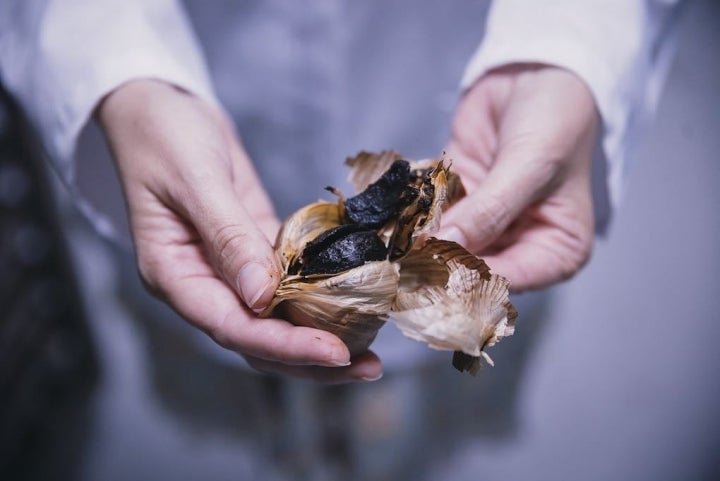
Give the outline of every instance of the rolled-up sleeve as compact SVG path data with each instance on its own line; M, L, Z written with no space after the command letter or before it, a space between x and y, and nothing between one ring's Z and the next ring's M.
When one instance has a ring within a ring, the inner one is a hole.
M73 180L73 156L78 136L102 98L121 84L136 78L154 78L169 82L214 102L215 98L203 62L201 53L180 3L173 0L8 0L0 3L0 73L4 86L18 101L37 130L45 148L64 180L71 184Z

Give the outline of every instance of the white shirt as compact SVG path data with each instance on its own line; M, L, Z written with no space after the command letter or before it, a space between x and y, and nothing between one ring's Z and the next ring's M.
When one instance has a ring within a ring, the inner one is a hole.
M89 119L101 98L123 83L136 78L160 78L223 106L232 114L244 143L281 217L324 194L322 187L335 184L348 192L342 159L360 150L396 149L413 159L439 155L446 141L457 96L492 67L515 62L540 62L564 67L578 74L592 90L603 119L602 151L609 163L596 163L596 218L607 220L607 194L616 206L632 153L654 107L669 59L668 36L663 34L672 17L673 3L656 0L497 0L489 9L487 2L393 0L294 2L282 0L189 0L183 5L173 0L10 0L0 4L0 73L4 86L15 96L35 126L50 159L98 230L109 236L126 233L126 221L114 172L100 133ZM389 367L403 368L429 352L420 343L397 343L397 330L382 329L374 347Z
M3 84L18 100L37 129L46 151L68 186L77 186L75 162L84 149L77 141L101 98L124 82L139 77L161 78L216 103L217 96L235 116L239 129L282 215L321 194L319 189L308 197L287 195L288 183L307 171L313 156L323 158L311 171L339 170L326 183L341 184L340 160L360 149L397 147L408 156L431 157L442 149L460 78L458 67L468 62L460 85L467 87L491 68L514 62L539 62L564 67L578 74L591 88L603 120L602 150L608 161L606 179L595 179L608 189L612 205L617 206L632 154L656 104L670 56L668 32L676 2L656 0L499 0L492 4L483 39L484 2L449 1L437 6L408 1L328 2L216 2L188 1L185 8L174 0L14 0L0 5L0 72ZM288 149L272 152L277 140L252 142L270 132L287 140ZM255 133L248 118L274 118ZM194 22L209 64L209 71L187 13ZM108 234L112 225L95 216L96 224ZM104 198L84 195L103 210ZM310 124L325 134L300 131ZM472 57L469 48L483 40Z

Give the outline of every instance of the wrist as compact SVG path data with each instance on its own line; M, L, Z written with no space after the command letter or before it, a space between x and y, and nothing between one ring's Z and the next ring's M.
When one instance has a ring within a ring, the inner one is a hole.
M165 95L169 94L187 95L185 91L167 82L148 78L139 78L123 83L114 89L99 102L95 112L96 117L100 124L106 131L117 120L124 118L129 115L147 114L158 99Z

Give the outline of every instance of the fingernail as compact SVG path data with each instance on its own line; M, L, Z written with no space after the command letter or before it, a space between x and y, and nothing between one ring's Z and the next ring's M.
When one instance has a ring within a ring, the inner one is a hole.
M438 238L446 240L455 242L465 247L467 240L465 236L459 228L455 226L453 226L446 229L442 230L438 233Z
M362 381L371 382L379 380L383 377L383 373L382 372L377 375L373 377L374 376L361 376L360 378Z
M351 365L351 361L343 361L331 359L331 360L327 361L327 365L330 367L346 367L350 365Z
M326 365L330 367L346 367L350 365L351 361L348 354L346 349L335 345L334 344L327 358Z
M258 263L252 262L243 266L238 273L237 282L237 286L243 299L248 306L255 311L259 311L266 306L267 302L263 302L261 306L256 304L264 297L268 297L268 302L271 293L274 289L275 282L268 273L267 269Z

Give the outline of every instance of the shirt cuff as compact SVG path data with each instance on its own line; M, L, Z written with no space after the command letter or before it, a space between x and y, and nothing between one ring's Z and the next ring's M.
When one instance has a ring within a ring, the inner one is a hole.
M638 133L630 124L638 118L635 114L649 110L643 90L653 67L648 54L653 27L649 23L645 2L633 0L586 0L582 2L563 0L550 0L546 2L529 2L525 0L502 0L494 3L489 15L485 38L467 66L461 84L462 88L468 88L488 71L501 66L514 63L539 63L561 67L576 74L587 85L593 96L603 121L600 153L607 159L606 178L601 179L612 206L616 206L620 200L628 147L628 133Z
M0 39L0 71L4 84L17 99L38 132L45 148L64 180L71 182L73 177L72 158L79 133L102 98L123 83L136 78L154 78L174 84L212 102L216 102L201 54L183 10L177 0L94 0L90 2L71 2L56 0L34 1L28 0L15 9L12 23L4 17ZM0 13L6 14L10 11L5 5Z
M50 160L63 181L75 195L77 203L103 234L113 235L112 223L93 213L97 204L78 190L76 182L77 151L88 152L78 142L96 107L105 96L121 85L133 79L150 78L170 83L213 103L217 103L200 50L189 22L178 0L94 0L90 2L70 2L59 0L27 0L14 9L12 23L7 16L0 21L0 71L4 84L20 103L34 127ZM106 164L103 169L112 173L112 165L106 160L106 151L99 155L93 151L93 165ZM8 13L7 5L2 7L0 13Z

